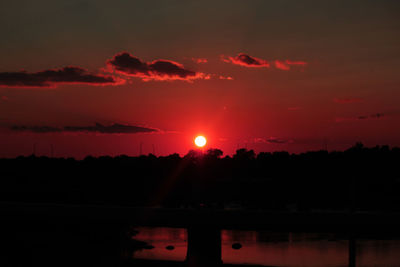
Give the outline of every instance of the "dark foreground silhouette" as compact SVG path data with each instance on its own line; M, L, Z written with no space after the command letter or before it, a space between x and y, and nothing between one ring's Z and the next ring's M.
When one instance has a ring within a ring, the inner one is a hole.
M218 230L225 228L266 228L270 230L299 231L332 231L349 239L351 244L361 235L373 238L382 234L387 238L399 238L400 184L400 149L384 147L366 148L358 144L343 152L315 151L297 155L281 152L255 154L252 150L240 149L231 157L223 157L223 152L215 148L205 152L191 151L183 157L176 154L164 157L157 157L153 155L134 157L88 157L80 161L71 158L21 157L14 159L0 159L0 222L0 241L4 248L0 253L0 266L187 266L211 266L210 262L219 264ZM186 227L193 243L189 243L190 261L183 263L165 263L132 260L132 253L139 249L151 249L151 245L132 240L134 233L131 227L144 222L156 226ZM349 247L349 255L355 255L355 244ZM203 255L214 259L209 261ZM356 265L349 260L349 266Z
M251 150L239 149L233 157L222 157L222 150L211 149L204 153L197 151L191 151L183 157L176 154L164 157L157 157L153 155L136 157L120 156L112 158L107 156L96 158L89 156L80 161L71 158L23 157L12 159L0 159L1 184L0 189L0 201L81 204L102 204L106 205L184 207L193 206L304 211L316 209L321 210L357 210L400 211L400 149L385 146L370 148L358 144L343 152L314 151L296 155L285 152L261 153L257 155Z

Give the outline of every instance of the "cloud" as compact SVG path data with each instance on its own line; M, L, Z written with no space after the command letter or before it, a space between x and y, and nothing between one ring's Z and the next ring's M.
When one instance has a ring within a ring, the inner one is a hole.
M291 143L295 142L293 140L289 140L281 139L273 137L268 137L270 138L255 138L254 141L256 143L260 143L277 144L284 144Z
M285 61L275 60L275 67L278 69L282 70L286 70L286 71L291 69L290 65L291 66L299 66L303 67L307 65L307 63L302 61L295 61L287 60Z
M90 73L85 69L78 67L69 66L59 69L52 69L31 73L23 71L17 72L0 72L0 87L17 87L21 88L42 87L55 87L59 84L84 84L97 86L108 85L115 85L123 83L125 81L109 75L96 74Z
M385 116L385 114L381 113L375 113L377 114L373 114L368 116L359 116L358 119L379 119Z
M209 61L205 58L192 58L190 59L196 63L201 64L209 63L207 62Z
M363 99L361 98L335 98L334 97L333 102L340 104L347 104L358 103L363 102Z
M116 55L110 60L107 61L107 65L111 66L114 69L119 73L124 75L141 78L144 81L154 80L163 81L179 80L190 81L197 79L209 79L210 76L200 72L196 72L191 70L186 69L182 64L173 61L167 60L157 60L150 62L144 62L137 58L126 52L123 52Z
M337 117L335 118L335 122L339 122L354 121L377 119L381 119L387 115L383 113L374 113L376 114L366 115L362 115L355 117Z
M231 57L225 58L222 54L221 59L221 60L227 63L231 63L237 65L248 67L263 68L261 67L269 68L270 66L269 62L265 60L254 57L248 55L243 53L239 53L236 57Z
M290 66L286 64L285 63L285 62L277 60L275 60L275 66L277 69L286 70L290 70Z
M221 55L221 60L227 63L229 63L246 67L261 68L263 67L268 68L271 66L269 62L267 60L254 57L248 55L243 53L239 53L236 57L231 57L225 58L225 56ZM300 66L304 67L309 63L302 61L296 61L286 60L284 61L280 60L276 60L272 62L276 69L285 70L290 70L292 65L293 66Z
M121 124L114 123L109 126L103 126L102 124L96 123L95 126L86 126L82 127L78 126L68 126L64 127L64 131L77 132L88 132L109 133L116 133L123 134L123 133L127 134L131 133L148 132L146 133L153 132L157 132L158 130L150 128L137 126Z
M147 133L158 132L159 130L152 128L131 125L121 124L115 123L107 126L97 123L93 126L66 126L61 128L57 127L45 126L12 126L10 129L13 131L22 132L45 133L70 132L92 133L113 134L126 134L143 133Z
M222 80L232 80L234 79L230 76L224 76L220 75L218 78Z
M55 127L47 126L20 126L15 125L17 126L13 126L10 128L12 131L25 132L44 133L62 132L63 130L64 129Z
M286 62L284 62L288 65L301 66L305 66L309 63L302 61L296 61L286 60Z

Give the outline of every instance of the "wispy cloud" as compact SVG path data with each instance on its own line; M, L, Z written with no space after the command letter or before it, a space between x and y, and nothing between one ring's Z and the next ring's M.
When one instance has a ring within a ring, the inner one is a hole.
M284 70L290 70L290 66L285 63L285 62L277 60L275 60L275 66L277 69Z
M259 143L276 144L283 144L292 143L295 141L291 139L290 140L282 139L274 137L270 137L268 138L256 138L254 139L254 143Z
M139 126L115 123L107 126L97 123L92 126L67 126L63 127L41 126L33 126L15 125L9 128L13 131L20 132L47 133L71 132L88 133L116 134L124 134L147 133L158 132L159 130L157 129Z
M230 76L224 76L220 75L218 78L221 80L232 80L234 79Z
M299 66L304 66L308 65L308 63L304 61L295 61L287 60L284 62L288 65Z
M287 71L291 69L291 66L294 66L303 67L307 65L307 62L301 61L293 61L287 60L285 61L275 60L275 67L278 69Z
M199 64L203 64L208 63L208 60L205 58L191 58L192 61Z
M110 75L106 75L91 73L82 68L70 66L59 69L51 69L38 72L27 72L23 71L17 72L0 72L0 86L3 87L31 88L38 87L40 88L45 87L55 87L60 84L83 84L96 86L113 85L124 83L124 80L114 77Z
M230 56L228 57L221 55L221 60L227 63L229 63L246 67L255 68L270 68L271 64L268 60L262 59L248 55L244 53L239 53L237 56L233 57ZM276 69L284 70L287 71L291 69L291 66L299 66L303 67L307 65L308 63L304 61L281 60L273 60L275 61L271 61L273 65Z
M335 120L337 122L356 121L365 120L372 120L381 119L387 116L387 114L381 113L377 113L373 114L367 115L362 115L354 117L336 117Z

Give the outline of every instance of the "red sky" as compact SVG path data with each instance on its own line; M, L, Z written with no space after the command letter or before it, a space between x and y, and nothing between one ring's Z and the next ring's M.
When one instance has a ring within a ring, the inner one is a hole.
M241 146L261 151L287 150L293 152L324 148L326 143L329 149L344 149L359 141L369 146L386 144L400 147L400 64L400 2L387 0L381 1L364 0L350 1L238 1L87 1L66 1L25 1L0 3L0 32L3 40L0 45L0 158L31 154L35 146L37 155L50 155L50 146L53 145L56 156L71 156L81 158L87 155L138 155L141 142L143 154L153 152L153 145L157 156L176 152L182 154L193 148L193 138L200 133L208 138L208 147L220 148L229 155Z

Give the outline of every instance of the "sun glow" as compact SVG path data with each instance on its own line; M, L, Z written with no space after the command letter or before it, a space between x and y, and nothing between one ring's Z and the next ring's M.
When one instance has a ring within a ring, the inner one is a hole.
M200 148L205 146L207 142L206 138L203 136L197 136L194 141L194 142L197 147L201 147Z

